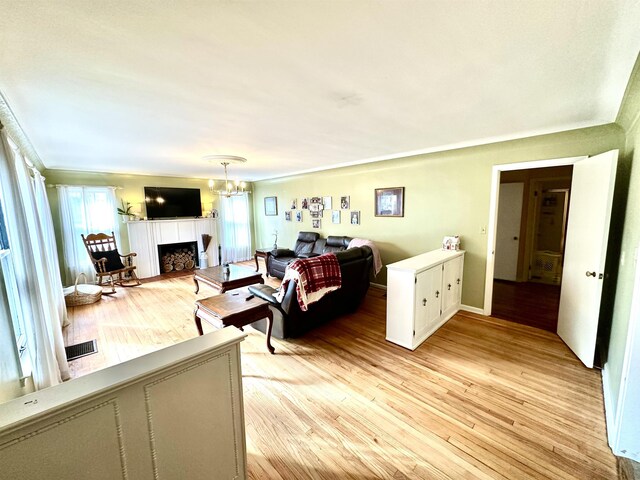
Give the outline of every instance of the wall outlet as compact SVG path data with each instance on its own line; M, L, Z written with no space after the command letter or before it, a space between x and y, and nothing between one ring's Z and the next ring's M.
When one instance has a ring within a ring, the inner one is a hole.
M486 226L481 226L480 229L480 234L485 235L486 235L487 231Z

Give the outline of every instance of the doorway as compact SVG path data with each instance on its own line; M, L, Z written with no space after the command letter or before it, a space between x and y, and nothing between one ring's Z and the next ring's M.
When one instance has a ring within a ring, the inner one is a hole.
M553 332L557 330L564 249L573 165L564 166L529 169L501 172L500 177L498 210L497 214L493 285L492 316Z

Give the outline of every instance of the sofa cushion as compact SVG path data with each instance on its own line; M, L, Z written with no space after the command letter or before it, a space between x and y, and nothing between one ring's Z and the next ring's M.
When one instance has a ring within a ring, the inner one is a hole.
M351 239L350 237L342 236L329 236L326 240L326 244L323 248L323 253L336 252L341 251L347 249Z
M102 251L92 252L92 255L95 260L106 259L105 270L107 272L111 272L125 268L123 263L117 250L111 250L107 251ZM97 272L99 268L97 264L93 264Z
M319 238L319 234L316 232L299 232L297 240L294 249L295 255L297 256L310 254L313 250L315 242Z
M353 248L346 250L336 252L336 255L340 263L350 262L363 257L365 254L363 249L359 248Z

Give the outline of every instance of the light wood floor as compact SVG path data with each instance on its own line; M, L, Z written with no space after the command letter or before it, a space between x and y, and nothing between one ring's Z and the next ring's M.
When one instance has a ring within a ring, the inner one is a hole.
M371 288L361 309L293 341L272 340L277 355L267 353L263 334L247 327L248 338L242 343L242 357L249 477L262 479L495 478L515 479L526 478L616 478L615 459L606 443L600 372L584 368L555 334L505 321L466 313L457 315L413 353L384 340L386 301L382 290ZM97 338L100 353L70 362L75 377L195 336L192 314L193 300L215 294L205 285L196 297L190 276L147 283L132 289L119 289L116 296L70 311L72 324L65 332L69 344Z

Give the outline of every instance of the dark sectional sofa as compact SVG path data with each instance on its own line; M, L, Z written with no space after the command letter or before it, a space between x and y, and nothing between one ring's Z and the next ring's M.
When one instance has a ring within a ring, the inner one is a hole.
M295 245L293 250L287 249L276 249L271 252L267 259L267 271L269 275L282 279L285 271L288 264L299 258L308 258L330 252L337 252L346 250L351 240L351 237L341 236L330 236L326 238L321 238L317 232L299 232Z
M278 302L274 296L277 290L267 285L258 285L250 286L249 290L255 295L268 301L274 317L272 331L272 335L279 338L297 337L316 327L341 315L354 312L359 306L365 296L370 284L370 273L373 263L373 257L372 250L366 246L336 252L342 276L342 285L339 289L329 293L316 302L310 305L307 311L302 311L297 300L296 286L294 282L289 282L282 302ZM251 325L266 333L267 320L261 320Z

